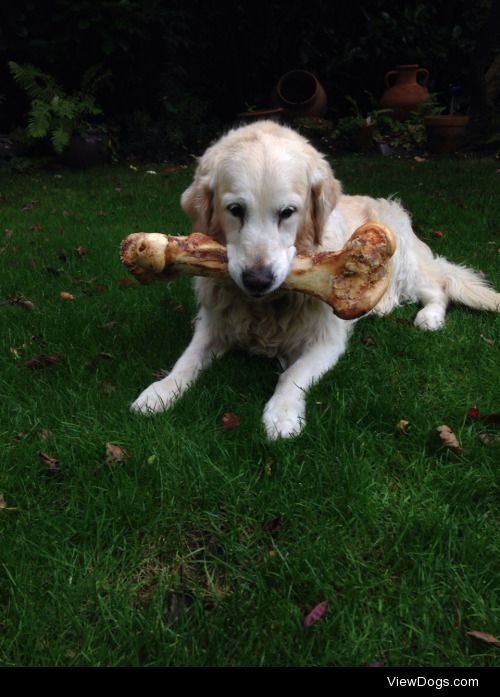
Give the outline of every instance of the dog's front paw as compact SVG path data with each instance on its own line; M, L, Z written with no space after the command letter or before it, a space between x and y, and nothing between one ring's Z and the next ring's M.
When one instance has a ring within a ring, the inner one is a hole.
M145 415L159 413L169 408L175 399L175 393L163 380L153 383L141 393L137 399L131 404L131 411Z
M266 430L267 436L270 440L276 440L280 438L291 438L297 436L301 431L305 425L305 404L297 401L286 401L273 397L268 403L265 408L263 416L263 422Z
M414 324L420 329L431 331L435 331L443 327L445 320L445 309L440 307L434 307L428 306L423 308L417 313Z

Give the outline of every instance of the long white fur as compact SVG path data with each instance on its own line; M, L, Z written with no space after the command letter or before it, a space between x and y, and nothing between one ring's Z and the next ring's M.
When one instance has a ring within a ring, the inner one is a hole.
M397 249L392 261L392 280L388 290L374 311L384 315L401 303L418 302L424 306L416 315L415 324L422 329L436 330L443 326L448 302L458 302L477 309L500 310L500 296L474 271L433 255L429 247L414 235L409 216L397 200L342 195L341 186L325 159L301 136L289 128L265 121L231 131L210 148L200 160L193 182L182 196L182 206L191 218L194 231L210 234L227 245L230 274L235 282L234 287L223 286L208 278L198 278L194 282L199 308L192 341L166 378L149 386L132 405L132 410L144 413L158 412L168 408L192 384L199 372L216 356L222 356L229 348L238 347L259 355L278 357L285 368L263 414L264 426L269 439L298 435L305 423L305 409L307 389L336 363L345 350L354 321L344 321L336 317L327 305L313 298L278 290L288 273L296 251L339 250L355 229L368 220L378 221L388 226L397 236ZM274 281L265 297L256 299L249 296L242 278L243 270L264 267L272 270ZM239 220L228 210L234 202L245 207L245 217ZM286 219L279 214L288 207L296 210Z

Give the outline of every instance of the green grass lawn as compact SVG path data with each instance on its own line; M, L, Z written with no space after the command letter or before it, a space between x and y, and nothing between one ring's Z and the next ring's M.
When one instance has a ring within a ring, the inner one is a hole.
M498 316L452 307L444 330L426 334L410 325L417 308L405 307L385 318L361 319L344 358L309 394L307 427L299 439L268 444L259 418L277 380L278 364L234 352L214 364L169 413L148 419L129 413L129 404L159 371L169 370L189 341L195 306L187 278L170 285L127 285L118 254L120 240L134 230L190 232L178 198L192 177L192 169L153 174L118 167L82 172L0 173L0 447L0 664L8 666L361 666L380 660L387 666L498 666L500 650L467 635L471 629L500 636L499 454L497 425L466 415L476 405L483 416L500 411ZM395 192L412 214L419 233L438 253L481 270L499 287L500 171L495 160L413 162L374 157L339 160L334 166L347 192L384 196ZM453 428L464 451L459 453L438 446L432 434L441 423ZM304 614L323 600L331 601L322 619L304 628ZM224 433L220 420L227 411L239 415L240 427ZM25 363L37 355L59 356L56 363L36 369ZM124 459L105 459L108 442L128 451ZM34 310L12 300L21 296L35 305ZM406 434L395 429L401 419L409 421Z

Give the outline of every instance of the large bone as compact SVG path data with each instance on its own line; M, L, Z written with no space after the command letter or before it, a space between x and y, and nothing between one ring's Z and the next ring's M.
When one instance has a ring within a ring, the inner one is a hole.
M378 303L387 289L390 281L390 259L395 250L395 239L390 230L380 223L368 222L356 230L341 250L337 252L323 252L297 255L293 261L292 270L280 288L304 293L319 298L331 306L336 315L343 319L353 319L364 315ZM121 259L131 273L142 283L148 283L158 280L172 280L179 274L213 277L221 282L231 283L228 271L226 248L203 233L193 233L188 236L172 236L164 234L139 232L130 235L121 242Z

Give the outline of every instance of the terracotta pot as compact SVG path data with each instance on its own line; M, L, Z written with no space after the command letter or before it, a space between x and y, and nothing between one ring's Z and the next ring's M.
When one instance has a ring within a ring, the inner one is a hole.
M375 124L368 124L361 127L352 133L350 137L353 146L356 151L362 153L368 153L372 151L374 147L373 137L373 133L375 129Z
M108 145L108 138L106 134L96 129L89 131L83 135L73 134L68 145L66 146L61 155L61 160L66 164L72 167L79 168L84 168L102 165L108 163L110 159L110 153Z
M427 88L429 73L427 69L421 68L416 64L409 65L400 65L396 66L396 70L391 70L386 73L385 78L386 89L380 101L380 106L383 108L392 109L394 118L403 121L410 117L411 112L417 110L422 101L429 98L429 93ZM416 80L420 74L423 75L423 85Z
M255 121L265 119L270 120L279 121L284 111L282 108L274 108L270 109L264 109L238 113L238 118L246 122L251 123Z
M435 154L448 154L456 151L462 146L465 138L466 130L469 120L469 116L451 115L436 115L434 116L429 116L424 119L427 135L427 142L429 151Z
M304 70L293 70L282 76L271 94L271 106L280 107L284 110L284 116L290 118L305 117L309 116L316 117L323 117L327 109L327 97L323 86L313 74Z

